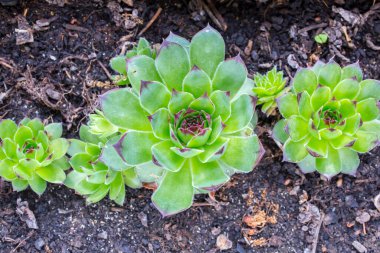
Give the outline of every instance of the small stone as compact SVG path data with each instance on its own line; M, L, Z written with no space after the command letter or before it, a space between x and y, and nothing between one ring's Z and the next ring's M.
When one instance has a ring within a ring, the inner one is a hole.
M366 253L367 251L366 247L359 242L355 240L356 241L352 242L352 246L359 252L362 253Z
M304 225L304 227L303 225L301 229L303 229L301 230L305 232L308 231L308 227Z
M105 231L104 231L100 233L96 236L100 239L104 239L105 241L108 237L108 233Z
M375 206L380 213L380 194L378 194L374 199L373 201Z
M380 34L380 22L376 22L374 26L374 32L378 34Z
M216 243L217 249L218 247L221 251L223 250L227 250L232 248L232 243L228 238L226 235L222 234L217 237Z
M325 225L327 225L334 224L338 222L338 217L334 212L330 212L326 214L323 221Z
M139 218L141 222L144 227L148 227L148 220L147 216L144 212L140 212L138 215L138 219Z
M35 242L34 245L37 250L41 250L42 248L45 244L44 240L42 238L38 238Z
M345 201L346 205L350 207L351 208L355 208L359 207L359 205L355 198L351 195L348 195L345 197Z
M293 54L289 54L287 58L287 62L291 68L292 67L294 69L298 69L299 67L299 65L297 61L296 60L295 56Z
M251 56L252 60L257 61L259 58L259 56L256 50L254 50L251 52Z
M219 235L221 231L220 227L213 227L211 231L212 235L217 236L215 235Z
M357 216L355 220L360 223L363 224L369 221L371 217L367 212L363 212L358 216Z

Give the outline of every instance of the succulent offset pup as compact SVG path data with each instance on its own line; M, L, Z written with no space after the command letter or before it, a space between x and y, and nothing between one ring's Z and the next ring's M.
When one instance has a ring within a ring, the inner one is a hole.
M112 145L116 143L120 138L120 133L116 134L112 131L111 124L107 123L105 119L100 119L102 115L90 115L90 119L96 118L97 127L96 128L97 135L92 134L90 126L82 125L80 131L80 136L81 140L71 139L68 153L71 157L69 161L73 170L68 174L64 183L68 187L73 189L80 194L85 196L87 204L95 203L101 200L108 195L111 200L120 205L123 205L126 193L125 186L126 185L132 188L140 188L142 184L134 168L126 165L118 155ZM102 161L101 153L108 153L108 158L112 157L112 163L113 167L108 166L109 160ZM100 127L105 131L99 135ZM90 120L91 125L96 124Z
M252 88L252 80L248 79L246 67L239 56L225 60L225 45L222 36L215 30L209 26L196 34L190 42L183 38L171 33L163 42L155 59L140 54L127 60L127 74L133 88L114 89L101 96L100 101L102 112L107 120L112 124L127 131L114 147L124 162L130 166L145 167L146 174L154 168L163 170L163 175L156 181L158 185L151 200L163 215L171 215L182 211L192 206L194 194L213 192L229 180L231 175L238 172L243 173L250 172L259 161L264 152L258 138L254 133L256 98L250 95Z
M144 38L140 38L138 44L132 48L133 49L127 51L125 55L120 55L115 57L110 60L110 67L115 71L119 73L119 75L112 76L114 81L117 85L126 85L130 84L130 82L127 75L126 66L126 60L135 56L140 55L145 55L154 59L156 56L156 51L151 47L149 42Z
M67 139L61 138L62 132L62 125L58 123L53 123L46 126L38 119L32 119L25 118L18 125L10 119L0 121L0 176L6 180L11 182L14 190L19 191L25 190L29 185L34 192L40 195L44 192L47 186L47 182L54 183L62 183L65 179L65 171L70 167L65 156L67 150L69 145Z
M277 107L276 103L276 99L282 95L290 89L285 87L288 79L283 77L283 72L277 70L275 66L271 71L267 72L264 76L258 73L254 75L254 84L253 91L258 98L258 105L262 104L261 110L268 116L272 114Z
M335 61L324 64L319 62L312 68L304 68L299 70L293 80L293 92L284 95L277 100L280 112L285 119L278 122L273 131L275 141L283 144L284 160L297 163L304 173L316 171L329 178L340 173L355 175L360 162L358 153L365 153L379 145L380 129L379 101L380 97L380 82L372 79L363 80L362 71L357 63L341 68Z

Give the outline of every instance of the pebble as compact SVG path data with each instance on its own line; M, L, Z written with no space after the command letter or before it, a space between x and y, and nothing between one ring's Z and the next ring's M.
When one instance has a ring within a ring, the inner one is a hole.
M295 56L293 54L289 54L287 58L287 61L288 65L294 69L298 69L299 67L299 65L297 61L296 60Z
M255 61L259 59L259 56L256 50L254 50L251 52L251 56L252 60L256 60Z
M42 238L38 238L34 243L34 245L37 250L41 250L42 248L45 244L44 240Z
M327 225L334 224L338 222L338 217L334 212L330 212L326 214L323 221L325 225Z
M213 227L211 230L212 235L214 235L215 236L220 234L221 232L221 228L219 227Z
M108 233L105 231L104 231L100 233L96 236L100 239L104 239L104 240L108 239Z
M227 250L232 248L232 243L228 238L226 235L222 234L217 237L216 243L217 249L218 247L221 251L223 250Z
M351 208L355 208L359 207L359 205L355 198L351 195L348 195L345 197L345 201L346 205L350 207Z
M380 22L376 22L378 23L375 23L374 28L374 32L378 34L380 34Z
M367 251L366 247L359 242L355 240L356 241L352 242L352 246L359 252L362 253L366 253Z
M357 216L355 220L360 223L362 224L368 222L370 220L371 216L370 217L369 213L365 212L363 212L358 216Z

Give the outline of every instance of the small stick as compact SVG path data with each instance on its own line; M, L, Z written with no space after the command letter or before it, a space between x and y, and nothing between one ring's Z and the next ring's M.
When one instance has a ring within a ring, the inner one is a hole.
M321 212L320 220L319 221L318 226L315 232L312 251L310 252L315 253L317 252L317 250L318 240L321 226L324 218L324 214L325 213Z
M158 18L162 11L162 9L160 6L152 18L143 29L139 32L138 36L140 36L147 31L150 27L155 21Z
M225 21L224 20L224 19L215 6L211 0L207 0L207 2L211 10L214 14L220 23L221 27L222 30L225 31L227 30L227 25Z
M112 77L110 73L104 65L98 60L97 61L107 76L111 81L112 79Z
M327 27L327 23L319 23L321 24L316 24L305 27L299 30L298 33L299 34L304 33L302 32L307 32L315 29Z

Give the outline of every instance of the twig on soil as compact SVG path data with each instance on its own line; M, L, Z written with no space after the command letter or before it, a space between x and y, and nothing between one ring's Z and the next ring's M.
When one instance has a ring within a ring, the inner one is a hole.
M82 32L86 33L90 31L86 28L75 25L67 24L63 24L63 27L69 30L75 31Z
M318 225L315 232L314 236L313 245L311 253L316 253L317 251L318 240L321 226L324 219L325 214L322 212L321 211L320 221L319 219Z
M204 9L210 17L211 19L221 30L226 31L227 29L227 25L224 20L220 13L217 10L210 0L207 0L208 4L208 5L202 0L199 1Z
M3 100L9 95L12 90L13 92L13 86L12 88L5 92L1 93L0 94L0 105L3 104Z
M13 253L17 251L18 249L24 245L25 245L26 241L32 237L34 235L35 231L33 230L28 233L26 238L20 241L18 240L20 239L15 240L11 238L6 238L11 242L17 243L18 242L17 246L13 249L12 249L11 253ZM12 240L9 240L10 239Z
M208 5L213 13L214 13L215 16L218 20L220 22L221 28L223 31L226 31L228 26L227 25L222 16L213 3L213 1L211 0L207 0Z
M328 24L326 23L322 23L318 24L310 25L308 26L303 28L298 31L298 34L302 34L302 33L317 29L322 28L324 28L328 26Z
M11 70L12 70L15 68L12 66L8 63L7 63L5 59L0 57L0 65L1 65Z
M96 60L107 76L111 81L112 79L112 77L110 73L104 65L103 63L98 60Z
M331 45L332 50L336 56L340 58L342 60L346 62L350 62L350 59L349 59L342 54L334 45Z
M380 46L378 46L373 43L369 34L368 33L365 37L366 43L369 48L376 51L380 51Z
M152 18L143 29L139 32L138 36L140 36L147 31L150 27L155 21L159 16L161 13L163 9L160 6Z

